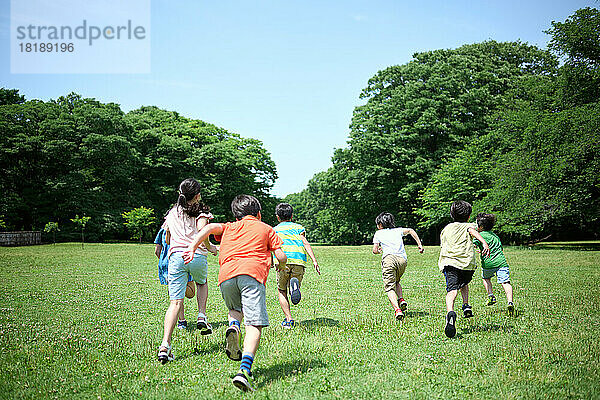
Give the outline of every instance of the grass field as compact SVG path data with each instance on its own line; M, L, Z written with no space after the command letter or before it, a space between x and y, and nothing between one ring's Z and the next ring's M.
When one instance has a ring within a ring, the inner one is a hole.
M457 338L448 339L443 335L445 285L437 267L438 247L427 247L424 255L418 255L414 246L408 246L408 267L402 281L410 311L402 324L397 322L382 290L378 256L370 255L370 247L315 247L323 275L306 269L302 302L291 310L300 324L295 330L285 331L278 325L284 317L276 300L275 274L269 275L267 304L272 325L263 331L263 339L253 367L257 392L243 395L230 383L240 364L229 360L224 353L226 310L216 284L217 266L215 257L209 257L209 316L216 333L205 338L195 330L175 331L173 343L176 361L163 366L156 361L156 352L161 340L164 314L168 303L166 288L158 284L153 245L120 244L100 245L61 244L35 247L0 248L0 372L0 398L232 398L289 399L320 398L478 398L501 399L534 398L600 398L600 251L597 244L577 246L556 245L538 249L506 248L515 293L516 317L510 317L505 310L506 301L499 285L494 285L499 303L487 308L478 269L470 288L475 317L467 320L459 317ZM197 308L194 301L185 300L188 319L195 319Z

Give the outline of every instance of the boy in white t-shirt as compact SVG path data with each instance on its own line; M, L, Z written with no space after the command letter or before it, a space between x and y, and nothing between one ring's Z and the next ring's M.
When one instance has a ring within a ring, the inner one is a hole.
M404 317L404 312L407 308L407 304L402 295L402 288L400 284L400 279L404 273L407 265L407 256L403 241L403 237L409 234L415 239L420 253L423 253L424 249L420 240L416 232L411 228L396 228L393 215L387 212L383 212L377 216L375 221L378 229L373 238L373 254L383 253L381 262L382 268L382 274L384 285L384 289L395 311L395 318L401 321Z

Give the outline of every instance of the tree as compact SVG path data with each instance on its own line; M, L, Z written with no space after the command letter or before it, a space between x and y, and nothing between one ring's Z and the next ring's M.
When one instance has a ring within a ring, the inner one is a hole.
M600 83L600 11L595 8L586 7L578 10L563 22L552 21L552 28L544 32L552 36L547 47L564 59L565 63L561 70L559 85L562 94L561 101L568 106L580 105L598 101L600 94L598 90Z
M88 222L88 221L92 218L84 215L81 217L78 216L80 215L76 215L76 217L70 220L81 229L81 238L82 250L84 246L84 234L85 228Z
M551 40L554 49L561 45L567 62L554 74L530 77L521 80L509 94L510 101L494 118L488 133L457 154L433 175L432 182L424 191L421 198L423 205L416 212L424 218L419 225L425 228L439 228L448 221L447 210L451 200L461 199L473 202L475 211L495 212L498 217L497 231L514 241L533 241L552 234L555 238L572 238L582 235L589 236L598 233L600 208L600 184L598 176L600 153L598 130L600 123L599 84L582 78L592 76L597 61L590 62L595 56L593 51L569 50L585 43L598 43L598 30L584 28L598 23L598 11L578 10L565 24L553 22L551 33L560 35ZM578 75L583 80L571 80L570 92L576 94L577 101L565 101L565 76L572 76L574 64L589 70Z
M92 217L85 230L89 240L117 239L128 237L122 222L122 212L143 204L161 214L167 211L177 199L177 186L185 178L194 177L203 184L202 196L219 220L231 219L230 202L239 193L252 194L268 207L276 200L268 193L277 177L275 164L261 142L245 138L208 123L183 117L177 113L152 107L143 107L125 114L117 104L105 104L73 93L47 102L33 100L19 103L14 97L16 90L4 93L13 99L0 107L0 175L0 189L5 195L0 198L0 213L11 228L27 230L45 224L49 219L61 223L75 213ZM72 226L62 224L64 235L74 234ZM265 218L272 218L272 211Z
M19 94L17 89L12 89L0 88L0 105L17 104L21 104L25 102L25 97Z
M122 216L125 220L124 226L131 231L132 239L139 239L140 244L145 231L154 224L156 219L154 215L154 210L151 208L147 208L142 206L127 212L123 212Z
M320 204L306 217L313 219L312 225L330 227L321 233L330 241L348 243L363 243L372 234L375 216L383 211L394 212L398 221L408 226L415 225L420 217L414 212L419 206L419 194L426 188L431 177L444 161L452 157L475 138L486 134L494 117L506 104L519 82L527 77L552 73L557 67L557 60L548 52L520 42L503 43L488 41L451 50L437 50L415 54L409 63L384 69L371 78L360 96L367 103L354 109L349 142L346 148L336 150L332 160L333 166L327 171L314 177L305 191L312 204Z
M59 226L60 225L56 222L49 222L45 225L44 230L44 232L47 233L52 233L53 237L53 243L55 246L56 242L56 232L59 231L60 231Z

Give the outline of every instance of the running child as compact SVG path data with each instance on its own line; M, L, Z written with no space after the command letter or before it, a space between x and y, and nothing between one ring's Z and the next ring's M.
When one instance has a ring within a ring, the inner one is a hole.
M281 324L282 328L289 329L295 327L295 322L291 315L290 306L287 293L289 288L291 301L295 305L299 303L301 299L300 285L304 275L307 258L307 252L310 257L316 271L320 276L320 271L319 266L313 251L305 236L305 229L302 225L292 222L293 214L293 209L291 205L287 203L281 203L276 206L276 215L277 219L280 223L273 228L277 234L283 241L282 249L287 257L287 264L283 267L277 265L276 268L278 292L278 299L285 317Z
M497 277L497 281L504 289L508 304L507 308L510 314L514 313L513 292L510 281L509 266L505 257L500 239L492 230L496 220L495 214L479 213L476 217L479 232L488 244L490 249L489 257L485 257L481 256L482 271L482 275L484 286L488 295L487 305L490 306L496 304L496 299L493 293L491 279L495 274ZM474 238L474 243L481 251L482 243L478 240Z
M158 232L154 242L155 246L155 254L159 260L158 263L158 272L159 280L161 285L168 285L168 264L169 260L168 255L169 249L169 245L166 241L166 224L163 225ZM184 304L182 304L180 313L178 314L177 329L187 329L187 322L184 315ZM190 275L188 275L188 282L185 295L186 297L191 298L195 295L195 286Z
M212 234L220 241L219 260L220 267L218 279L221 292L228 310L229 326L225 332L227 357L236 361L241 360L240 370L233 379L233 385L244 391L253 391L253 386L251 369L256 352L259 346L262 328L269 325L266 304L266 294L265 285L271 265L271 253L272 251L282 267L286 265L287 258L281 247L283 243L272 228L261 221L261 205L255 197L247 195L240 195L235 197L231 204L231 210L237 222L221 224L211 223L203 228L184 254L185 262L194 262L196 248ZM245 319L246 333L243 345L243 353L240 349L240 322Z
M407 308L407 302L403 297L400 279L404 274L407 264L407 256L403 241L403 236L410 235L413 237L417 244L419 252L423 253L424 249L420 240L416 232L411 228L404 228L396 227L394 217L391 213L383 212L376 217L375 222L378 229L373 238L373 254L383 253L381 263L384 289L394 310L396 319L401 321L404 317L404 312Z
M172 333L179 313L182 307L189 274L196 283L198 295L197 296L199 313L197 323L197 327L202 335L212 334L212 328L207 319L206 312L206 307L208 291L207 278L207 255L208 251L216 255L216 247L207 240L203 241L202 246L198 247L194 262L184 263L183 256L184 252L198 233L213 217L208 206L202 203L200 195L201 185L194 179L190 178L181 182L179 186L179 196L177 202L169 212L166 218L167 242L170 246L168 254L169 259L168 270L168 281L170 304L165 315L164 324L164 336L158 354L158 360L164 363L173 360L171 345Z
M481 236L477 230L477 224L468 222L472 209L470 203L463 201L454 201L451 206L450 214L454 221L446 226L441 233L441 246L438 264L440 271L444 274L446 281L446 305L447 311L445 333L451 339L456 333L455 325L457 316L454 310L454 302L460 289L463 302L462 308L464 317L468 318L473 316L472 308L468 303L468 285L472 279L476 266L472 236L482 243L482 257L487 257L490 251L487 243Z

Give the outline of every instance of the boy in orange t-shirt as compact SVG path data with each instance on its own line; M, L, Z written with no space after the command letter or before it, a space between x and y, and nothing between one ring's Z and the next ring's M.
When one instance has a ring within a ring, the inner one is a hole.
M199 233L183 256L186 263L193 259L196 248L212 233L221 242L219 257L220 270L217 281L228 310L229 327L226 331L226 354L231 360L241 361L240 370L233 379L233 384L244 391L253 391L251 367L259 345L262 327L269 325L266 307L266 296L265 285L271 265L271 251L275 254L280 266L285 266L287 258L281 247L283 242L271 227L261 221L261 205L255 197L247 195L238 195L230 205L237 222L223 224L213 223L206 225ZM242 353L239 346L240 330L240 321L245 318L246 332Z

